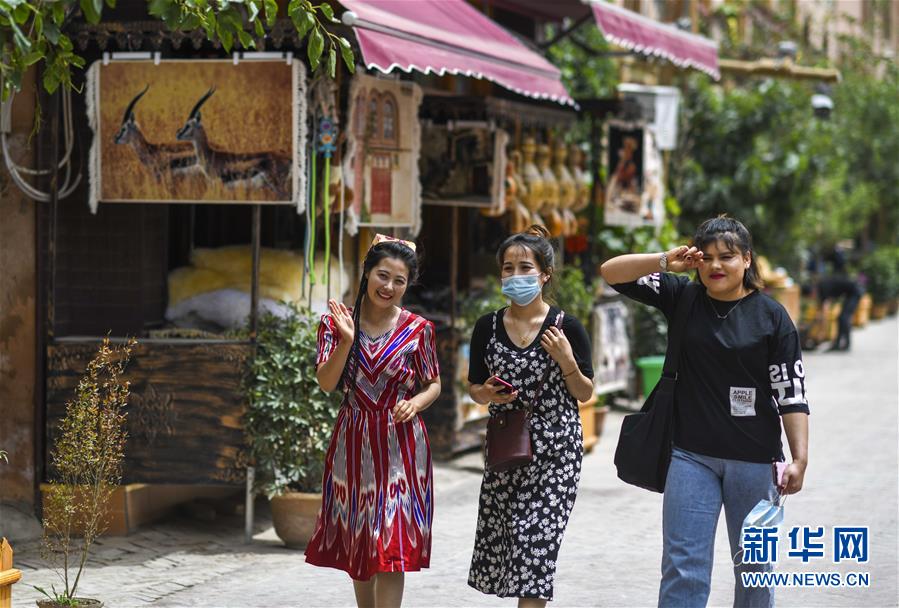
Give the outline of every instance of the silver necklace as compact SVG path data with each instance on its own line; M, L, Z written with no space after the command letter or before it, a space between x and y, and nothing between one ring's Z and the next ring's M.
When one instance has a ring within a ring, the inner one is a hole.
M748 297L748 295L744 296L734 305L729 309L727 313L723 315L719 314L712 300L706 292L706 297L714 313L718 319L723 320L727 319L730 314Z

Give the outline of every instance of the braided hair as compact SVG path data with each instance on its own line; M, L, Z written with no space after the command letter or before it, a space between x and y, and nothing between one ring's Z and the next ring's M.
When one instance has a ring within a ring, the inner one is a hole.
M355 389L359 358L361 354L360 349L361 311L363 302L366 297L369 282L368 277L371 271L384 259L389 258L399 260L405 264L409 272L408 283L413 284L417 278L419 267L419 262L416 252L406 245L398 241L383 241L370 248L363 262L363 267L352 316L354 325L354 334L353 343L338 385L342 385L347 392Z

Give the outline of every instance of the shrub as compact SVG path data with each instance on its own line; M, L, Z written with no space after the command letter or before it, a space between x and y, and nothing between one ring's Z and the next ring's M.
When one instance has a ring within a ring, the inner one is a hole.
M285 319L267 313L259 318L256 354L250 361L244 387L248 398L248 410L245 417L245 429L252 459L257 469L257 488L271 497L290 491L320 492L325 457L341 401L342 392L325 393L318 384L315 372L317 345L318 316L288 304L290 312Z

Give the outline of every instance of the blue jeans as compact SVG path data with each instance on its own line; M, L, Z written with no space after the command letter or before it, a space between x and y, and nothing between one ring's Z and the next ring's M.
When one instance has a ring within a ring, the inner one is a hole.
M705 607L708 600L713 561L716 529L722 504L724 506L735 578L734 607L769 607L774 605L772 588L743 588L740 572L771 570L771 565L742 564L742 553L739 554L742 522L751 509L763 498L773 499L776 495L770 464L747 462L710 457L674 448L665 488L663 504L663 542L662 575L659 596L659 607Z

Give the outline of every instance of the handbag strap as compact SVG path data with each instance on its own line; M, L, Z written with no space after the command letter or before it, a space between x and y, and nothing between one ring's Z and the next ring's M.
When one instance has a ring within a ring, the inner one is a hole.
M662 375L676 380L680 355L687 320L699 291L704 288L699 284L691 282L686 285L676 306L674 317L669 324L668 341Z
M542 376L538 385L537 391L532 401L536 402L542 394L544 386L551 371L551 365L548 365ZM564 316L564 311L560 309L553 324L558 328L561 329ZM494 311L493 316L493 326L494 338L498 320L498 311ZM527 403L525 408L528 418L531 416L532 410L532 403Z
M553 365L549 364L542 375L533 399L526 406L527 415L529 419L533 409L533 403L536 403L542 395L543 389L550 374ZM564 316L564 311L560 309L553 324L557 328L561 329Z

